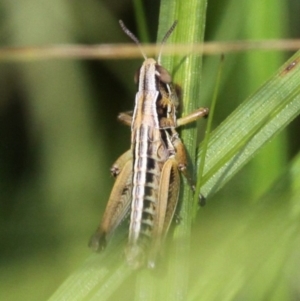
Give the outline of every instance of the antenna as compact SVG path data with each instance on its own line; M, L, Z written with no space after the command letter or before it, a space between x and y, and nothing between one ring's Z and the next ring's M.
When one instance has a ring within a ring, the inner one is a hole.
M141 44L137 37L127 28L122 20L119 20L119 23L121 27L125 34L131 38L136 44L140 50L140 51L146 61L147 57L142 49Z
M174 30L178 22L178 20L175 20L171 27L169 29L166 33L163 39L162 40L160 49L159 54L157 60L158 64L160 64L162 49L165 43Z

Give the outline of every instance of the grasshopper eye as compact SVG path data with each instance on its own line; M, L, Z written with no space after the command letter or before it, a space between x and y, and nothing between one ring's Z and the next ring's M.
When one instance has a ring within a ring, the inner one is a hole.
M168 84L172 82L172 78L171 76L166 69L159 65L156 65L156 72L160 79L163 83Z
M134 83L137 84L138 84L139 80L140 71L140 67L135 73L134 78Z

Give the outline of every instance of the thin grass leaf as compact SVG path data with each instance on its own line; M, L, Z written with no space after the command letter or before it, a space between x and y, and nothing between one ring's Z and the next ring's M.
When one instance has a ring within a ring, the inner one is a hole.
M280 0L267 0L265 1L256 0L249 2L246 6L247 13L249 16L244 23L243 34L250 39L279 39L287 36L287 24L288 20L287 13L286 4ZM249 165L249 177L256 177L257 181L249 182L248 189L249 197L254 199L261 195L270 185L282 171L285 167L288 161L288 154L286 150L287 144L287 132L284 131L262 150ZM248 94L255 89L270 76L270 71L275 70L285 61L284 52L273 52L269 53L257 52L252 53L246 53L243 66L238 69L244 69L244 85L240 87L245 91L243 92ZM257 66L260 66L258 73ZM263 164L264 168L260 168ZM273 8L270 10L270 5ZM254 18L257 21L253 22Z
M241 36L241 25L245 20L245 15L249 13L245 11L245 6L240 4L242 3L238 0L230 0L223 3L224 7L222 11L222 17L220 18L217 17L207 20L208 22L206 36L206 41L229 41L245 39L245 37ZM217 70L218 62L214 56L208 56L204 58L203 71L203 84L201 90L201 102L208 106L211 100L211 94L214 89L215 81L215 73L210 70ZM222 79L220 89L226 84L226 79L232 74L230 74L235 65L234 62L237 58L234 56L226 55L226 67L222 73ZM214 12L213 6L208 5L208 11L213 10ZM214 25L215 29L213 30L209 28ZM212 22L217 23L210 26L211 21Z
M194 201L195 204L198 208L199 202L199 197L201 198L202 197L200 192L201 182L202 177L205 164L205 159L207 151L212 124L215 109L220 85L222 70L223 72L223 67L224 57L222 56L220 62L216 79L216 83L209 112L208 120L202 149L203 149L201 158L197 173L199 180L195 190Z
M243 166L254 156L257 151L261 148L275 135L291 122L300 113L300 88L299 83L300 75L299 58L300 52L297 52L283 67L252 96L247 100L222 123L211 135L209 146L207 153L206 162L201 190L203 195L207 196L219 190ZM197 157L201 158L201 150Z

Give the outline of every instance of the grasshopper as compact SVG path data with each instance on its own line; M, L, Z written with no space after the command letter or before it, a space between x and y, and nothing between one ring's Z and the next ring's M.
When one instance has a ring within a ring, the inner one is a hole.
M147 58L143 52L139 41L125 26L123 22L119 21L122 29L139 47L145 59L135 78L138 88L135 99L135 105L133 113L121 113L117 118L125 124L131 126L131 148L116 160L111 169L111 173L116 179L101 223L89 243L90 247L96 251L104 248L114 231L125 218L130 214L128 241L125 250L126 261L134 270L146 264L149 268L153 268L174 215L178 200L180 183L179 171L190 181L187 171L187 158L185 148L177 133L176 128L194 121L201 117L207 116L208 108L200 108L187 116L177 119L176 112L179 101L170 75L167 70L160 65L161 50L157 61L152 58ZM175 21L163 39L161 45L163 45L175 28L177 21Z

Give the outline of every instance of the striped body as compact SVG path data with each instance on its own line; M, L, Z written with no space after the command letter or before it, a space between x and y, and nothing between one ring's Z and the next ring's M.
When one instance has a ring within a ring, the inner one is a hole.
M139 89L136 95L136 100L134 113L132 123L132 130L131 147L133 158L133 169L132 192L131 210L130 221L128 246L126 250L126 255L128 262L136 262L143 261L145 250L153 240L154 235L153 230L157 223L156 218L157 204L159 200L159 187L163 165L174 152L174 149L168 137L168 131L162 123L175 125L176 121L174 104L170 102L170 98L165 96L171 91L169 84L165 84L163 89L158 66L155 60L151 59L147 59L141 67L139 77Z

